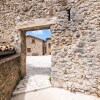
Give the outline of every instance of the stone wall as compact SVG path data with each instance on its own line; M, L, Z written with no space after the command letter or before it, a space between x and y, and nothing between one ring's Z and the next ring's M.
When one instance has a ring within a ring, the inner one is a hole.
M22 77L18 75L22 74L18 71L20 71L20 57L17 53L16 55L4 58L1 59L0 57L0 100L9 100L9 99L14 88L17 84L19 80L19 79Z
M32 22L35 20L33 19L40 18L45 18L43 17L47 18L51 16L50 14L51 10L50 11L51 7L51 1L47 0L49 1L45 0L45 3L44 0L32 0L28 1L24 0L26 1L19 0L15 1L17 0L13 0L9 1L5 0L5 3L4 0L1 0L0 3L0 15L1 13L0 18L1 19L0 22L1 20L0 28L1 26L0 30L1 28L0 34L4 33L3 34L2 37L5 38L10 39L8 40L13 42L12 43L16 48L18 53L19 51L20 53L20 48L19 46L21 41L20 40L20 32L18 32L17 26L18 26L25 24L29 24L27 23Z
M100 6L100 1L96 0L77 0L73 2L69 2L68 10L69 8L70 10L70 17L71 17L70 21L67 21L63 19L61 21L59 25L59 21L55 27L54 25L53 38L52 59L53 63L52 68L52 82L54 85L55 86L62 87L68 90L75 92L82 92L88 94L99 96L100 96L100 73L100 44L99 46L100 40L100 9L99 4ZM61 30L64 30L62 33Z
M62 87L68 90L72 91L76 91L83 92L87 94L96 95L100 96L100 55L99 50L100 52L100 45L99 47L100 41L100 18L100 9L99 4L100 6L100 1L98 0L23 0L25 1L19 0L13 0L7 1L1 0L0 3L0 19L2 19L2 21L0 25L1 29L0 33L4 35L1 36L10 40L8 41L12 41L18 52L24 51L25 47L21 48L25 41L25 36L21 41L20 33L17 28L18 26L31 23L34 23L34 19L38 19L37 23L42 23L42 18L50 20L51 19L56 18L55 23L55 24L50 26L52 33L52 82L53 86L60 87ZM22 64L24 67L25 61L25 54L22 53ZM69 12L70 14L70 21L69 18ZM24 73L25 71L25 67L23 71ZM22 33L25 34L24 30Z

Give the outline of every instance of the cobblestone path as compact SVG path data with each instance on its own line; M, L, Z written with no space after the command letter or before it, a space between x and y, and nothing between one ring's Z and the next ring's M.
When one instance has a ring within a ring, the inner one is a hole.
M26 77L22 80L20 82L13 93L13 95L15 95L28 92L31 91L37 90L49 87L51 86L49 79L50 78L51 66L51 56L31 56L29 57L28 55L27 59L26 64L27 62L26 73Z

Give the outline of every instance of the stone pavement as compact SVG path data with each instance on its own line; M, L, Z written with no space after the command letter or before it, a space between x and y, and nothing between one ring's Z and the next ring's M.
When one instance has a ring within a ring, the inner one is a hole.
M51 70L50 71L51 61L51 56L42 56L38 57L27 57L27 68L26 72L27 74L25 78L21 81L20 82L18 86L17 86L15 91L14 92L12 97L11 100L100 100L100 98L96 98L96 97L83 94L79 93L73 93L63 89L57 88L52 88L49 81L50 72Z
M100 100L100 98L97 98L93 96L86 95L79 93L72 93L66 90L55 88L49 88L45 89L33 92L26 93L19 95L15 96L10 100Z
M20 82L13 93L13 96L16 95L23 93L29 92L31 91L35 91L40 89L47 88L51 86L50 81L49 82L51 67L50 69L51 65L51 56L28 56L26 61L27 65L26 70L26 77L22 80Z

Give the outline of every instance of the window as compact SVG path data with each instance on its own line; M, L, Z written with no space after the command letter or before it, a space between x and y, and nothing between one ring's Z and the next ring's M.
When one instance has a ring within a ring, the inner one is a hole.
M67 10L68 16L68 21L70 21L70 9Z
M48 44L49 48L51 48L51 44L50 43Z
M35 39L32 39L32 43L35 43Z
M31 48L27 48L27 52L31 52Z

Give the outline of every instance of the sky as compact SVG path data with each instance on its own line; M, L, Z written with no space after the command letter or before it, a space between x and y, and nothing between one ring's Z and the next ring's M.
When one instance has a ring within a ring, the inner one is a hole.
M29 35L37 37L41 39L46 40L46 38L50 38L51 36L51 30L49 29L43 29L45 30L40 30L32 31L28 31L27 30L26 35Z

